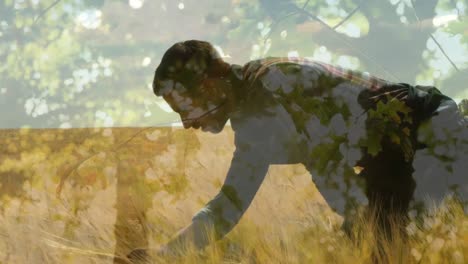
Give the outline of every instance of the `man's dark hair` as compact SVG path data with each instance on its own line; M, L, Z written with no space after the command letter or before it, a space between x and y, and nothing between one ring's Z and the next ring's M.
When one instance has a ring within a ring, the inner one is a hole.
M185 86L190 88L197 84L205 77L212 75L216 70L214 66L224 62L214 47L209 42L196 40L187 40L189 41L179 42L169 48L162 57L160 65L157 67L153 83L153 90L155 94L159 96L161 87L160 82L166 80L170 80L181 83Z

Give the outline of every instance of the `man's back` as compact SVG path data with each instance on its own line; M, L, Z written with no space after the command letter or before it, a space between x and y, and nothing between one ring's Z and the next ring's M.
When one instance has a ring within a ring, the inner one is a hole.
M366 201L362 180L354 172L354 168L362 157L361 144L366 135L366 109L359 104L358 100L363 91L376 92L382 87L391 83L364 73L348 70L322 63L305 60L281 58L269 58L250 62L242 67L242 77L246 87L246 99L240 110L231 117L231 124L236 133L236 154L239 159L249 159L248 164L284 164L303 163L313 175L315 183L328 203L339 213L345 213L346 200L354 200L362 203ZM248 149L249 155L242 149ZM257 149L256 155L251 153ZM250 186L246 180L245 185Z
M414 189L421 200L428 190L418 189L416 181L422 178L428 179L421 170L414 172L412 165L416 150L425 146L418 139L418 130L420 125L444 109L444 114L456 116L456 104L433 87L414 87L407 84L392 83L363 73L308 60L279 58L269 58L250 62L242 67L242 76L247 86L247 97L241 110L231 118L231 123L236 133L237 156L241 156L246 146L258 146L248 148L251 154L244 156L253 164L261 164L260 159L265 163L278 164L303 163L312 174L314 182L331 207L339 213L346 213L346 203L366 204L369 189L392 188L405 192L398 195L410 202ZM433 197L438 199L444 195L449 186L441 185ZM252 155L252 149L259 149L258 153ZM422 159L419 154L418 163Z

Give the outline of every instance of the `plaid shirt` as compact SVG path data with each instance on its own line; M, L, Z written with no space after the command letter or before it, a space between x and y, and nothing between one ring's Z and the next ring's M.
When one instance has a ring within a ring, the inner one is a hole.
M423 111L430 110L426 105L439 105L439 101L434 89L418 89L406 84L398 84L386 81L367 74L342 68L319 62L296 58L269 58L249 62L243 66L235 65L232 69L242 85L246 87L246 103L241 109L231 115L231 124L235 134L236 151L234 152L230 167L220 192L202 209L193 218L193 226L214 225L218 237L222 237L234 227L250 205L266 174L270 164L287 164L302 163L313 176L314 183L331 208L341 215L345 215L349 204L362 204L366 202L365 190L359 183L359 176L347 173L347 183L343 180L347 171L366 168L368 165L379 166L375 163L369 164L362 152L364 145L360 141L368 142L366 128L367 115L363 115L363 111L367 110L362 101L374 102L389 96L393 99L404 100L408 94L423 101L416 101L415 106L424 106ZM455 124L456 105L448 100L437 109L445 109L442 116L432 124L437 129L446 127L446 123ZM428 192L423 185L433 186L431 180L420 175L418 180L423 186L415 203L423 200ZM195 228L195 240L198 247L203 247L209 242L205 237L201 228ZM408 138L403 127L406 123L402 122L392 130L405 147L403 139ZM466 176L457 178L466 182ZM340 138L339 145L335 144L338 137ZM448 188L439 184L444 191ZM466 170L459 170L464 176Z
M291 57L271 57L263 59L250 62L244 66L244 76L246 76L252 80L256 79L266 74L271 67L282 65L299 65L308 67L314 69L323 76L333 79L339 79L346 81L355 85L363 87L372 91L376 91L385 85L390 83L390 82L377 77L373 76L368 73L353 70L331 65L326 63L310 60L305 58Z

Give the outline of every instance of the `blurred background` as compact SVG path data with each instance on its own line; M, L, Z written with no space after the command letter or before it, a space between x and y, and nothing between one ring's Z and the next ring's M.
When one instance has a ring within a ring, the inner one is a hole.
M468 97L468 30L466 16L468 3L464 0L256 0L148 0L3 0L0 5L0 128L60 128L83 127L154 126L177 125L178 118L162 100L154 96L151 90L151 83L154 72L165 50L176 42L191 39L207 40L213 43L229 63L243 64L250 60L270 56L300 56L368 72L393 81L434 85L458 101Z
M178 41L197 39L212 42L227 62L243 65L250 60L269 56L304 57L370 73L392 81L435 86L459 102L468 96L468 2L462 0L145 0L2 0L0 7L0 263L122 263L121 258L137 247L157 246L166 243L175 232L189 223L193 215L218 193L230 164L234 149L232 128L216 135L180 128L179 118L162 99L154 96L151 85L154 72L165 50ZM369 256L365 246L359 248L334 232L341 219L328 208L302 165L284 166L270 166L268 174L252 205L233 232L204 255L191 254L180 263L361 263ZM423 264L430 259L436 262L464 263L468 252L468 221L462 214L452 226L445 217L425 221L422 229L412 228L413 240L410 259Z

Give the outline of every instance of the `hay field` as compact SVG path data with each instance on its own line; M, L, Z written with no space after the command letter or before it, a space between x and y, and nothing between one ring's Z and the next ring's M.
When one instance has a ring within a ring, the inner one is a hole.
M25 129L0 131L0 245L0 263L125 263L124 256L134 247L156 247L168 241L175 232L189 223L193 215L218 192L228 169L233 150L233 133L229 128L217 135L176 128L88 128L84 129L57 129L45 130ZM360 244L348 240L339 229L342 219L329 209L315 188L307 171L300 165L271 166L265 181L251 206L235 229L224 239L200 252L190 251L182 257L158 259L154 262L186 263L369 263L372 249L372 221L362 218L357 231L362 238ZM400 242L388 243L383 260L393 263L466 263L468 259L468 219L455 204L450 204L449 209L441 210L408 227L411 242L404 246Z

